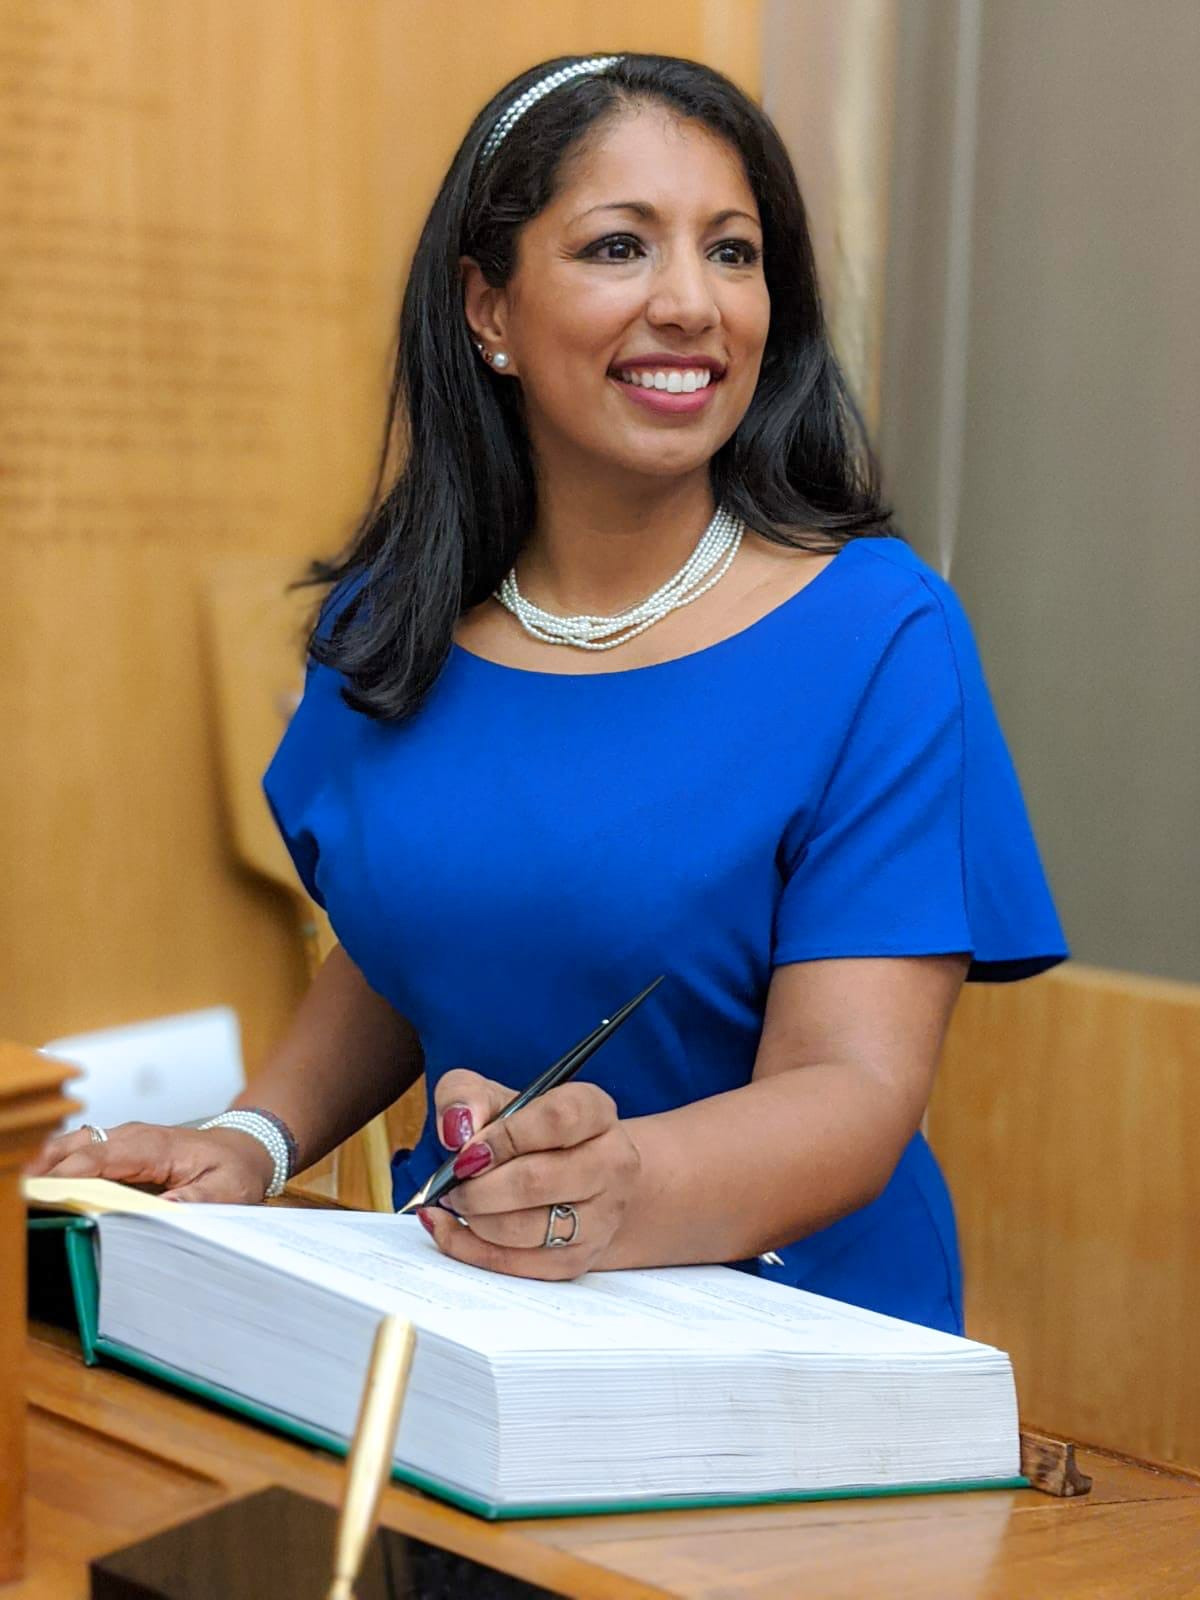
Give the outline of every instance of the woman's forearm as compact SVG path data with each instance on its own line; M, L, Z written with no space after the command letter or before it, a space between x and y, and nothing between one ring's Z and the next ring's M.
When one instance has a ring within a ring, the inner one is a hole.
M603 1264L613 1268L747 1259L811 1233L868 1203L882 1190L919 1121L921 1109L912 1098L852 1064L832 1063L799 1067L666 1113L635 1119L625 1124L640 1153L641 1170L633 1199Z
M321 966L286 1033L233 1106L258 1106L275 1113L289 1125L298 1143L300 1168L309 1167L399 1097L417 1079L424 1062L416 1029L372 989L339 945Z

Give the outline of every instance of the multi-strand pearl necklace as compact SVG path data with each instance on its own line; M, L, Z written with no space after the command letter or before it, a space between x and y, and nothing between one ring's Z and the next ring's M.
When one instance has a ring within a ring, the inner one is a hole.
M609 617L585 614L562 616L541 609L520 595L514 566L494 595L518 619L527 632L542 641L593 650L610 649L639 634L668 613L693 601L715 584L728 569L738 549L744 530L744 522L723 508L719 508L686 563L673 577L641 603Z

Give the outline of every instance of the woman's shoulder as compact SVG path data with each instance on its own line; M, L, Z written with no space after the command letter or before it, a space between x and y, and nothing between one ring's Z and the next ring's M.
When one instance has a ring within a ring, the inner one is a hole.
M969 617L953 585L900 536L870 536L851 539L837 560L847 562L856 579L843 590L847 603L860 618L871 617L880 631L889 636L915 626L945 637L957 655L974 653L975 646Z
M766 576L764 588L772 584L782 596L817 583L827 571L839 581L821 585L823 601L883 618L894 604L923 607L957 604L951 585L898 533L852 535L832 554L801 545L781 544L762 535L753 535L753 554Z
M884 535L851 537L794 602L779 606L772 626L761 631L762 647L785 668L780 677L786 693L800 683L811 693L814 662L820 673L821 697L835 719L854 717L865 699L894 701L898 708L926 703L937 694L955 700L978 685L981 668L971 623L952 585L903 538ZM788 672L792 663L802 670Z
M877 592L918 603L933 603L940 606L958 602L950 583L940 574L899 534L857 536L848 542L843 552L858 562L863 577Z

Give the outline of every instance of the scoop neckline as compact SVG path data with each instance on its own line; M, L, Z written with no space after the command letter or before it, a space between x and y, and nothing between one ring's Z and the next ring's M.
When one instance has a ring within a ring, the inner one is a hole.
M556 672L514 666L487 658L465 648L455 640L451 642L452 652L487 669L520 677L539 679L563 679L574 681L593 679L609 680L669 669L707 657L734 645L768 624L807 596L834 572L852 547L865 542L864 536L850 540L834 555L833 559L802 587L745 627L697 650L659 662L598 672Z

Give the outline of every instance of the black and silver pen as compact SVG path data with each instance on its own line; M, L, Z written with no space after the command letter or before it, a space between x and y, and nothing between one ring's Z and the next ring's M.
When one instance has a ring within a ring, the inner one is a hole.
M570 1080L593 1054L652 992L666 975L661 975L638 995L623 1006L542 1073L491 1119L490 1126L507 1119L551 1089ZM454 1164L458 1157L456 1152L438 1168L410 1200L397 1210L397 1214L405 1214L433 1204L462 1181L454 1174Z

